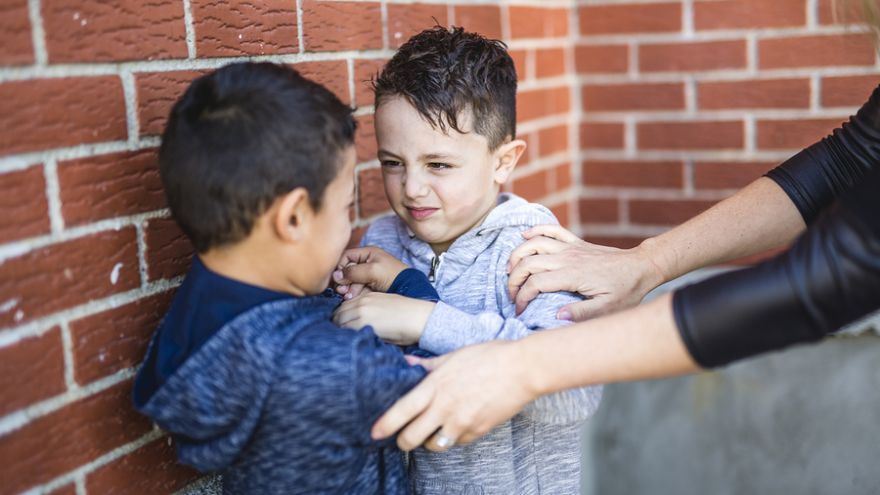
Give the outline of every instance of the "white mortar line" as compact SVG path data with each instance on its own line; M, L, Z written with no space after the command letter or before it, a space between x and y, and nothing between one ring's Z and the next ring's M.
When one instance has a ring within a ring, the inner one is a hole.
M139 222L135 224L136 232L137 251L140 282L140 286L142 289L146 289L148 284L148 264L146 254L147 250L145 229L144 222Z
M756 35L753 33L749 33L746 37L746 70L749 75L753 76L758 73L759 57L758 44Z
M111 230L118 230L135 225L147 219L167 216L169 210L164 209L143 213L100 220L89 224L69 228L56 233L14 241L0 246L0 264L6 260L46 246L72 240L93 234Z
M31 26L31 32L35 63L39 66L45 66L48 62L48 55L45 34L41 12L41 4L40 0L28 0L28 13Z
M380 11L382 32L383 44L383 50L386 51L390 50L390 34L388 22L388 13L387 0L380 0Z
M298 49L299 53L304 53L305 49L303 29L303 15L302 0L296 0L297 31Z
M637 139L637 121L633 116L627 115L624 119L624 152L625 156L632 157L636 156L638 154Z
M122 86L125 105L128 139L129 145L134 146L138 142L140 135L138 112L138 102L136 86L133 74L130 71L124 70L119 73Z
M639 59L640 55L639 50L639 44L635 41L631 41L628 45L628 62L627 79L634 80L639 80Z
M511 41L510 16L508 2L500 4L500 15L502 38L508 45L508 48Z
M78 386L74 377L74 369L75 365L73 351L72 335L68 322L62 322L60 325L60 330L62 342L62 346L64 361L64 377L67 390L73 390L79 387Z
M687 39L693 38L695 33L694 26L694 17L693 0L682 0L682 36Z
M197 54L195 28L193 18L191 0L183 0L184 21L185 27L185 40L187 48L187 57L191 60L196 58Z
M690 150L686 151L666 150L641 150L635 155L629 153L625 150L612 150L586 150L580 152L580 159L585 160L622 161L677 161L691 159L698 161L722 161L745 162L757 161L778 162L784 161L800 150L761 150L754 153L747 153L745 149L729 150Z
M697 110L697 92L696 83L693 77L687 75L684 80L684 90L685 112L689 114L696 114Z
M0 418L0 438L24 426L33 420L51 413L82 399L96 394L130 378L135 374L135 368L127 368L82 387L74 387L59 395L18 410Z
M650 237L655 236L669 230L673 226L654 226L632 225L628 223L625 225L596 224L587 223L580 225L585 236L629 236Z
M85 481L85 474L80 474L75 477L75 485L76 495L87 495Z
M810 79L810 109L818 115L821 110L821 99L822 85L820 76L814 74Z
M135 151L148 148L158 147L160 143L159 137L144 137L136 142L118 141L84 144L68 147L45 150L0 157L0 173L23 169L38 163L44 163L48 160L63 161L125 151Z
M683 161L682 173L683 185L683 191L686 196L693 196L695 193L694 174L695 176L695 167L693 159L688 159Z
M349 94L351 105L355 107L360 103L356 101L356 91L354 78L355 78L354 59L346 59L347 79Z
M806 24L807 28L811 29L815 29L818 25L818 0L806 0Z
M57 161L52 158L46 158L43 169L46 187L45 191L47 202L49 221L50 219L50 230L51 234L58 235L64 230L64 223L60 195L60 188L57 170Z
M26 491L21 495L36 495L49 493L71 482L80 479L84 479L87 474L105 465L154 441L164 435L164 432L155 430L147 433L138 439L129 443L116 448L95 460L81 466L39 487Z
M692 37L685 37L681 31L673 31L658 33L633 33L586 35L580 35L577 40L577 44L593 44L624 43L629 41L634 36L638 36L640 43L666 43L680 41L716 41L742 38L750 34L756 35L762 39L781 38L795 38L804 36L825 35L843 35L868 33L868 29L862 25L851 25L847 26L835 25L824 25L813 28L802 26L775 28L756 28L696 31Z
M50 315L38 318L15 327L0 329L0 348L16 344L23 339L41 335L52 328L68 321L72 321L90 316L105 311L117 308L144 298L152 296L177 287L183 281L183 275L169 280L165 279L152 282L145 288L140 288L89 301L85 303L58 312Z

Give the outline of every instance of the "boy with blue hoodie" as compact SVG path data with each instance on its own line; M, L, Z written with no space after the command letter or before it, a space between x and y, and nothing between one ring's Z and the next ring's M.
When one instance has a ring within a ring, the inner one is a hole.
M527 145L515 135L517 79L513 63L503 44L457 28L437 27L417 34L405 43L383 69L374 83L376 99L375 126L386 196L395 214L374 220L361 242L364 247L347 252L334 276L348 300L335 312L334 321L343 326L372 325L379 336L400 345L417 345L420 350L441 355L464 346L499 339L520 339L540 329L558 327L569 323L556 317L559 309L580 299L571 293L541 294L519 314L508 292L506 267L511 253L523 240L521 233L538 224L559 223L547 208L500 191ZM442 429L433 438L435 452L424 449L412 451L410 473L416 494L579 494L580 425L596 411L601 398L601 387L590 387L544 397L529 405L523 412L471 444L452 446L456 440L445 436ZM363 284L376 291L386 291L398 270L395 258L427 275L440 295L440 302L411 301L394 294L360 291L357 287Z
M352 231L349 216L354 194L354 122L350 110L325 88L300 76L292 68L266 63L238 63L195 80L173 108L160 148L160 172L172 215L197 250L191 268L155 334L134 386L134 406L174 436L179 460L202 471L220 471L226 494L408 493L402 455L393 445L372 441L368 430L378 416L425 375L424 368L408 366L400 350L379 340L369 328L356 332L333 325L330 315L341 300L325 288ZM394 292L437 300L426 278L406 269L406 286Z

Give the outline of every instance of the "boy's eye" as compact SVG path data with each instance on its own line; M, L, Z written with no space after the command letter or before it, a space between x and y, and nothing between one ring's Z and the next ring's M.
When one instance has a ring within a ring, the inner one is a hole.
M447 169L452 168L452 166L445 163L433 162L428 164L428 167L432 169L439 170Z
M381 166L386 168L397 167L401 165L400 162L395 161L391 160L384 160L382 161L381 162Z

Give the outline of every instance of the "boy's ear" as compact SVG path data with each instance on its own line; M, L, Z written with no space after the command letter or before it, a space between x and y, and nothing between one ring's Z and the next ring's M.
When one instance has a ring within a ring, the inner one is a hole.
M299 187L288 193L277 200L277 207L272 221L276 235L285 242L297 242L305 238L305 231L314 214L309 199L309 193L305 188Z
M494 178L496 183L501 184L506 183L510 176L518 161L526 149L527 144L524 140L516 139L502 144L495 152L495 163Z

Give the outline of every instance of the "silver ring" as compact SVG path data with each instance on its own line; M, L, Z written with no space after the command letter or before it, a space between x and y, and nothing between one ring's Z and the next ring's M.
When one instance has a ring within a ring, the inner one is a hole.
M447 436L440 432L435 435L435 442L436 446L442 449L446 449L450 448L455 445L455 439Z

